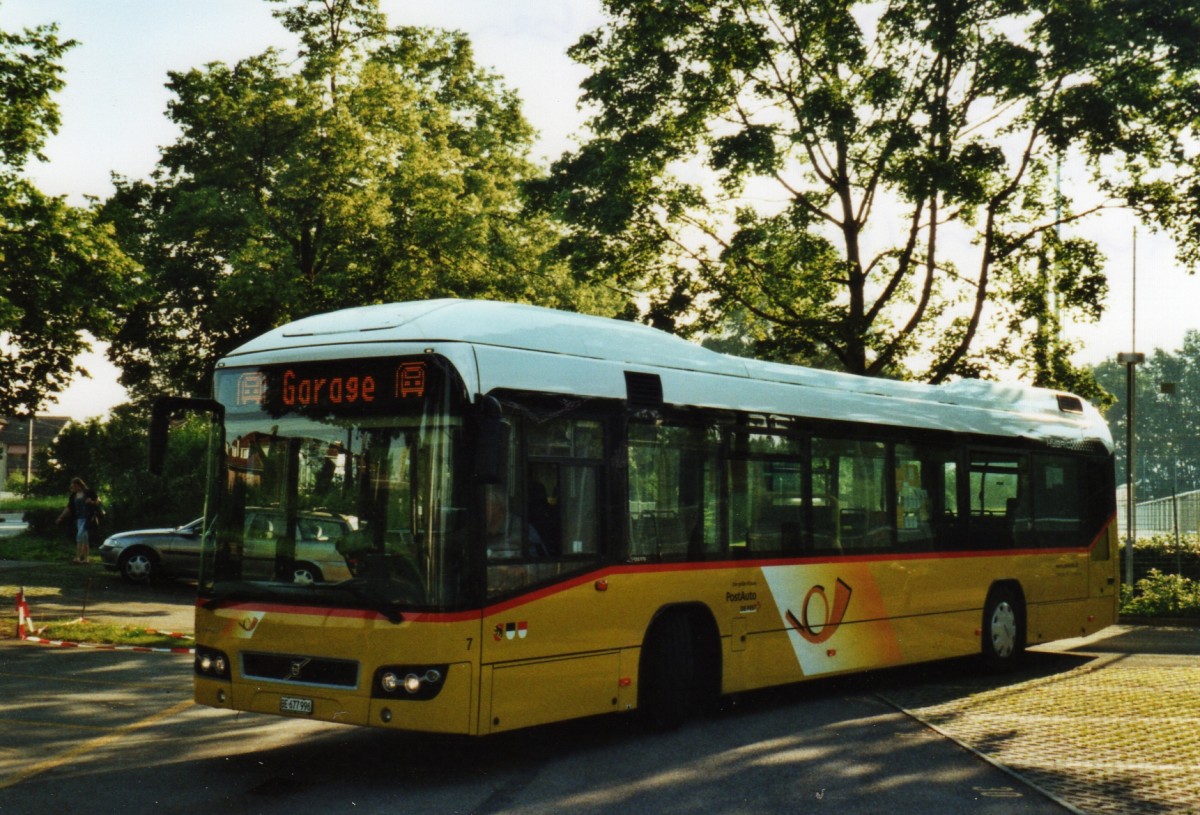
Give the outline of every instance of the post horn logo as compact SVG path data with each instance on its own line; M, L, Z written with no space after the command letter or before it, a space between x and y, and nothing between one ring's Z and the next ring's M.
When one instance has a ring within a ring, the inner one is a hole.
M790 609L786 613L786 618L790 625L807 641L814 644L824 643L832 637L845 617L853 589L838 577L832 607L823 585L814 585L807 593L801 608L801 615L799 620ZM824 606L823 620L815 621L810 618L810 608L815 598L819 598Z

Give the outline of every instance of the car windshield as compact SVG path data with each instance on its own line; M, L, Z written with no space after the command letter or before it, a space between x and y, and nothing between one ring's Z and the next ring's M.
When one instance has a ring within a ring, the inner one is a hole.
M461 474L463 389L455 371L437 357L414 359L375 359L218 371L217 394L226 408L224 458L215 491L216 517L206 537L200 583L201 594L309 601L319 594L322 603L374 608L391 615L406 609L460 608L467 600L465 501Z

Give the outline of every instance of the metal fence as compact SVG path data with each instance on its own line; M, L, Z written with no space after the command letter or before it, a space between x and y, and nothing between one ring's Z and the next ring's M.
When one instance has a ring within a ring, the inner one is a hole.
M1154 500L1138 502L1135 508L1135 533L1134 567L1135 581L1145 576L1151 569L1170 574L1178 574L1200 581L1200 489ZM1119 536L1123 543L1128 535L1127 507L1123 494L1118 494L1118 524ZM1122 546L1122 561L1127 550Z
M1179 495L1141 502L1136 505L1136 537L1145 537L1163 535L1174 535L1177 530L1182 535L1194 535L1200 533L1200 490L1177 494ZM1126 503L1121 497L1118 501L1118 519L1121 536L1125 536L1127 528L1127 514Z

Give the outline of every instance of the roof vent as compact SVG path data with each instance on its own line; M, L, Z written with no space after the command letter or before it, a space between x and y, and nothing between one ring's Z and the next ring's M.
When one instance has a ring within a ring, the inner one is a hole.
M1058 406L1061 412L1080 414L1084 413L1083 403L1080 398L1073 396L1059 394L1057 397Z
M626 382L628 404L632 408L660 408L663 404L663 393L661 380L659 375L626 371L624 374Z

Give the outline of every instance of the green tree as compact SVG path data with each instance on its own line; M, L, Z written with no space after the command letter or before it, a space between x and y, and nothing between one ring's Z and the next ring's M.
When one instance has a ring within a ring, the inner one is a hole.
M60 116L53 95L63 87L61 59L74 42L59 39L55 26L44 26L15 33L0 31L0 415L35 412L47 398L67 385L76 372L75 357L89 346L86 332L102 340L113 333L113 305L119 301L129 264L111 236L111 228L97 225L92 212L67 205L63 199L44 195L21 175L30 160L42 160L41 149L47 137L57 131Z
M1171 496L1173 490L1184 492L1200 488L1200 332L1188 331L1180 349L1171 353L1157 348L1135 371L1135 460L1136 496L1139 501ZM1115 361L1107 361L1095 367L1096 378L1104 388L1116 395L1116 402L1106 415L1117 449L1118 484L1125 484L1127 468L1128 403L1126 366Z
M193 417L173 428L163 477L151 475L146 466L148 456L147 417L145 410L132 405L124 405L115 409L108 420L93 419L68 424L50 447L41 453L39 490L44 494L65 496L68 483L75 476L81 477L98 492L108 511L106 522L109 532L148 527L172 527L186 523L202 514L209 465L210 426L207 419Z
M573 228L562 248L582 277L615 282L659 325L716 331L729 315L758 323L766 353L786 359L830 361L857 374L915 376L937 383L952 375L982 375L995 365L1025 367L1038 384L1089 386L1065 361L1070 350L1058 337L1058 322L1098 317L1107 285L1096 245L1058 231L1106 205L1142 201L1141 214L1165 220L1169 209L1151 206L1153 169L1186 157L1195 114L1199 9L1195 0L1052 2L1048 0L888 0L884 3L818 0L604 0L610 21L580 39L570 53L592 72L582 86L594 136L531 189L535 200ZM1056 189L1055 169L1063 156L1086 160L1096 182L1077 199Z
M362 304L445 296L491 296L571 307L590 307L565 270L543 259L554 238L546 220L522 215L521 184L536 172L527 155L534 136L514 94L474 63L470 43L463 35L416 28L388 28L375 0L307 0L278 9L275 16L299 39L299 62L272 50L230 66L218 63L170 76L169 118L181 129L179 140L166 148L150 181L120 180L106 210L128 251L142 263L144 288L111 352L126 385L141 395L166 389L205 390L214 360L250 336L306 314Z

